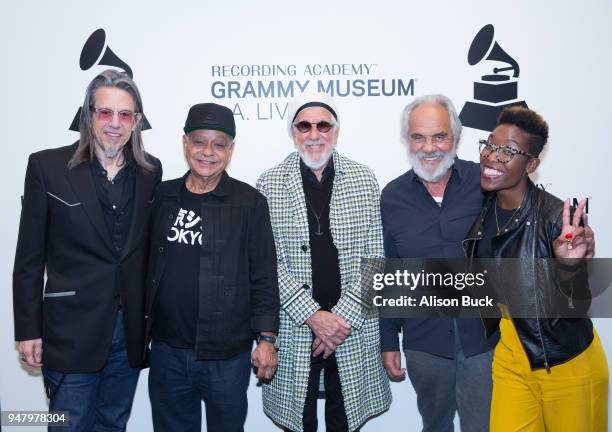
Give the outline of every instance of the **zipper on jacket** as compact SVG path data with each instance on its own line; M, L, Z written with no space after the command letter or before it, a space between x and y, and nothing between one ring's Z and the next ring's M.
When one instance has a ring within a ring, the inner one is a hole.
M475 249L476 245L476 240L482 240L481 230L479 233L480 237L465 238L462 242L462 247L466 258L471 258L471 262L473 262ZM480 308L478 308L479 315L481 323L483 326L485 339L488 338L486 325L485 325ZM473 241L472 248L469 255L464 244L469 241ZM481 222L485 221L483 218ZM470 272L472 269L470 266Z
M536 319L538 326L539 332L539 336L543 352L544 360L544 365L546 369L548 374L551 374L551 371L547 356L544 342L542 333L542 329L539 316L539 303L537 294L535 291L536 283L536 279L535 275L536 271L535 256L535 251L537 228L538 223L537 219L540 209L540 203L539 201L535 218L534 216L533 226L534 224L533 233L532 256L533 284L534 294L536 302Z

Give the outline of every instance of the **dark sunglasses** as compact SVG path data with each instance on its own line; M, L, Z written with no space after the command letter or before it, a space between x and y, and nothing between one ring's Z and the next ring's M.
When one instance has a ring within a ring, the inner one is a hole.
M326 121L320 121L316 123L305 121L301 121L293 124L300 133L306 133L311 131L312 125L316 126L318 132L325 133L329 132L334 125Z

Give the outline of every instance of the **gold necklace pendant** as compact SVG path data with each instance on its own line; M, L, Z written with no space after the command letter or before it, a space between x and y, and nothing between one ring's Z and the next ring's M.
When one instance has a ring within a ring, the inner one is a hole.
M502 227L500 229L497 211L497 198L495 198L494 208L494 212L497 230L497 235L501 235L502 234L502 230L504 230L504 233L508 231L508 228L506 228L508 225L512 220L520 209L521 207L516 208L513 213L508 220L504 223Z

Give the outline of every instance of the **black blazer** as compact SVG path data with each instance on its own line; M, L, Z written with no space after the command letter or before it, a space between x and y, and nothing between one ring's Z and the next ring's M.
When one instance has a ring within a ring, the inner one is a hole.
M82 373L100 370L107 359L115 325L118 303L115 291L118 282L123 307L125 336L129 361L132 366L141 366L144 356L144 292L151 202L155 187L161 180L162 170L160 161L152 156L148 159L158 168L152 173L146 173L137 168L135 176L135 198L132 219L123 251L119 258L115 254L98 199L89 163L83 163L69 170L67 164L76 149L76 143L70 146L46 150L31 154L28 162L13 277L13 294L16 341L43 338L43 364L51 370L67 373ZM47 278L43 294L43 284L45 269Z

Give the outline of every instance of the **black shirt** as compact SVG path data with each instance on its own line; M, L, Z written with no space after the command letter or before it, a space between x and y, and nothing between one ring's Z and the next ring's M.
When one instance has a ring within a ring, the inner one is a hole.
M332 189L335 173L332 159L322 173L321 181L319 182L312 170L300 160L300 166L308 216L309 235L311 250L313 297L320 305L322 310L331 311L340 298L341 286L338 252L331 235L329 218Z
M210 199L212 193L198 194L190 192L183 183L180 192L180 207L165 239L175 247L168 247L167 259L164 273L159 285L154 312L156 319L153 326L152 333L154 339L165 342L174 347L183 348L195 348L200 292L199 282L200 270L200 259L202 252L202 242L205 238L205 232L201 215L202 203ZM155 323L164 323L156 326Z
M161 183L154 196L150 256L148 268L146 310L149 315L146 325L156 327L159 336L163 327L177 328L173 319L156 315L158 305L172 311L173 303L195 303L197 307L197 319L193 321L195 325L195 355L198 360L221 360L251 350L254 336L263 331L278 332L280 303L278 287L276 254L274 240L266 198L252 186L232 178L224 171L216 188L200 201L197 214L203 221L203 240L201 246L196 234L172 232L181 209L185 210L182 195L189 172L182 177ZM190 276L181 274L189 267L185 262L169 263L169 257L180 245L197 241L200 252L198 266L189 265L197 272L197 298L181 298L175 293L176 285L172 281ZM194 221L188 214L183 217L183 228ZM159 294L160 289L170 294L162 298ZM147 341L152 334L151 328L147 327ZM177 235L181 242L172 241ZM178 276L168 276L169 272ZM160 288L160 280L165 286Z
M116 253L119 257L125 245L130 227L132 217L135 191L135 180L134 163L126 156L124 165L119 171L113 179L109 181L107 172L96 158L90 165L98 197L101 207L106 226Z
M516 209L507 210L499 207L495 199L495 201L492 207L487 213L483 224L482 239L477 242L476 251L476 258L492 258L492 238L498 235L498 227L501 228L505 227L508 223L511 217L515 215Z

